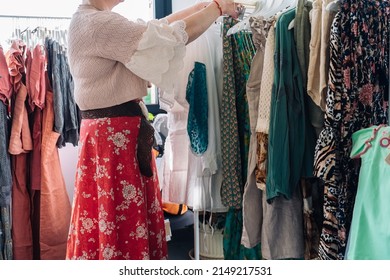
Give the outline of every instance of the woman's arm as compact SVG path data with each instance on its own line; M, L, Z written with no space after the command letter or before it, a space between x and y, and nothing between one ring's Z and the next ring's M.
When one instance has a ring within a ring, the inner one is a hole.
M166 20L170 23L171 23L178 20L182 20L187 17L201 10L211 3L212 2L200 2L187 8L171 14L165 17Z

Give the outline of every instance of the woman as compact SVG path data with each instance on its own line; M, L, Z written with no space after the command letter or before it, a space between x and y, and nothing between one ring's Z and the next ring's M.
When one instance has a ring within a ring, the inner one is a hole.
M204 2L168 16L162 20L153 20L147 23L132 22L110 10L124 0L84 0L74 15L69 28L68 49L69 63L75 86L75 99L81 111L82 118L79 157L71 223L67 248L67 259L167 259L167 250L161 201L155 167L151 152L153 141L153 131L145 117L145 107L140 99L146 95L148 82L152 82L165 91L172 91L175 75L182 67L186 44L197 39L222 13L237 18L236 7L232 0L215 0L209 3Z

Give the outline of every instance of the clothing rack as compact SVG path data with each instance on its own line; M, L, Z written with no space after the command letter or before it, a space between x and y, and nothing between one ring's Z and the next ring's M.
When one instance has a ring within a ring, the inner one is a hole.
M25 19L47 19L52 20L50 19L57 20L69 20L72 18L70 17L60 17L42 16L28 16L10 15L0 15L0 18L11 18L18 19L18 18Z

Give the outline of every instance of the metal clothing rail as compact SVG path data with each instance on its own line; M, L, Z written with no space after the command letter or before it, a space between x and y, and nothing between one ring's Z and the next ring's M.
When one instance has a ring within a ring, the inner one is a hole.
M72 18L70 17L60 17L42 16L29 16L11 15L0 15L0 18L12 18L19 19L17 18L28 19L45 19L62 20L69 20Z

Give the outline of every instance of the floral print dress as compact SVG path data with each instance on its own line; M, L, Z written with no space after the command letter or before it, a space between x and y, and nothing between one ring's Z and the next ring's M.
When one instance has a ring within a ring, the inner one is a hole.
M358 181L360 165L349 157L352 146L352 134L360 129L375 125L387 123L388 98L387 100L388 86L389 37L388 39L389 1L381 1L369 0L361 1L354 0L350 1L341 1L341 8L332 25L330 43L330 59L329 88L327 93L325 126L318 139L315 154L315 175L324 181L324 221L320 240L319 257L323 259L343 259L345 252L352 216L353 207Z
M153 177L148 178L140 174L139 167L136 157L137 140L140 124L140 117L117 117L113 118L87 119L82 121L80 145L74 201L73 211L67 249L67 259L98 259L107 260L118 259L141 260L167 258L167 247L165 238L164 219L161 204L161 200L156 172Z

